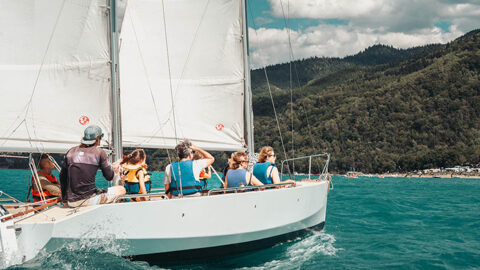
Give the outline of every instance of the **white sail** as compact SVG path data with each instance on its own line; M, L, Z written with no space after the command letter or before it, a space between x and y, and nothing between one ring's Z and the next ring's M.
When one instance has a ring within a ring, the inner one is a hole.
M213 150L236 150L244 147L244 90L245 86L242 27L242 5L241 0L143 0L129 0L121 34L120 49L120 75L123 147L173 148L179 139L188 138L201 147Z
M111 109L109 33L109 20L106 0L0 0L0 102L0 151L24 152L64 152L70 147L79 143L85 127L92 123L102 127L107 138L111 129Z

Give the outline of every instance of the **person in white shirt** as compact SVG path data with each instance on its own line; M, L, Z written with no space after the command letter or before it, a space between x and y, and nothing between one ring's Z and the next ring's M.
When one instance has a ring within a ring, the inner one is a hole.
M187 196L201 196L202 185L199 179L201 171L213 164L214 158L211 154L204 150L191 144L191 141L186 140L179 143L175 148L175 149L180 160L179 162L173 162L166 166L164 178L165 191L169 198ZM204 158L197 160L193 160L194 151L200 153Z

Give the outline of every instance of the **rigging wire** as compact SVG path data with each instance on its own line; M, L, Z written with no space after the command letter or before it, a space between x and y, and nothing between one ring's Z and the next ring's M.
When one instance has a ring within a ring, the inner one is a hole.
M310 139L312 144L313 151L318 151L317 146L318 145L314 138L312 128L309 120L309 116L306 110L305 102L301 101L302 108L304 112ZM282 0L280 1L282 8L283 17L285 26L287 30L289 41L289 50L290 58L292 59L296 58L294 56L293 47L291 43L291 30L289 26L289 22L290 18L288 16L288 22L283 8L283 4ZM294 61L290 61L290 73L292 64L293 65L293 69L295 73L296 81L298 88L302 88L301 84L300 84L297 66ZM253 12L251 8L251 5L247 5L249 9L250 16L252 17L251 21L254 28L255 33L258 37L257 28L253 16ZM266 66L263 67L267 81L267 85L270 87L268 79L267 71L266 70ZM292 79L293 75L291 75L290 80L290 88L293 89L293 84ZM316 160L318 164L319 168L321 168L320 161ZM289 11L289 0L287 5ZM291 100L291 105L293 105L292 98ZM292 131L292 140L293 138L293 129ZM293 120L293 113L291 118ZM297 26L297 32L298 30L298 24ZM287 163L287 169L289 164ZM292 113L292 106L291 111ZM292 145L293 147L293 142Z
M271 85L270 84L266 65L263 65L262 70L263 68L270 96L275 117L277 127L279 134L280 139L283 152L286 161L288 157L283 138L276 109L271 89ZM251 5L247 3L247 5L249 9L251 17L252 15L252 20L249 20L252 22L254 29L255 35L258 37L257 27L256 26L253 17L253 13L251 9ZM290 178L292 178L292 174L289 163L287 161L287 169L290 176Z
M165 42L167 58L168 73L169 79L169 85L171 101L172 110L173 118L174 131L176 144L178 144L177 128L176 123L175 107L174 102L172 83L171 71L170 60L169 49L168 44L166 20L165 15L166 15L165 10L164 0L162 0L162 7L163 25L165 38ZM178 161L178 168L180 187L180 197L183 197L182 179L181 178L180 164ZM175 178L174 173L172 173L171 177ZM179 184L175 186L178 188Z
M148 73L148 70L146 66L144 57L142 51L140 47L140 42L139 42L134 22L133 21L133 15L129 17L136 42L138 51L140 55L141 63L142 61L142 66L144 70L144 74L147 81L147 83L154 108L155 112L155 116L156 116L159 127L158 131L153 133L153 134L150 138L146 138L141 144L143 144L147 142L153 138L157 133L161 131L163 126L168 122L168 120L163 123L162 123L160 118L156 100L155 99L151 85L150 77Z
M171 120L169 119L163 122L161 122L159 117L155 99L154 100L149 74L147 74L147 70L143 54L140 47L137 35L132 18L131 16L130 18L134 32L137 43L137 47L141 57L142 63L150 92L153 101L159 127L150 137L145 139L143 143L150 140L160 132L162 131L163 126L167 124ZM192 41L188 50L187 57L182 67L182 71L177 84L175 88L175 97L177 96L180 85L184 76L185 71L188 63L191 57L191 52L195 43L197 39L199 30L205 17L210 0L208 0L203 9L202 15L198 24ZM170 72L170 66L168 54L168 43L167 45L167 60L169 71L170 87L173 88L172 83ZM169 113L173 111L174 107L173 106ZM177 143L178 136L175 135ZM167 151L168 156L171 162L170 156ZM165 31L165 40L167 34ZM164 27L165 25L165 16L164 19ZM163 131L161 134L164 137ZM175 128L176 126L175 122L174 124Z
M283 0L280 0L280 1L283 17L284 22L287 33L289 48L289 59L290 57L289 66L289 79L290 101L290 108L291 130L291 135L292 133L291 141L291 145L292 153L293 157L295 155L294 138L294 122L293 115L294 117L293 108L293 77L292 72L293 52L291 40L291 30L289 24L290 19L289 15L290 7L289 0L287 2L287 16L285 16L285 12L283 4ZM294 172L295 170L295 163L292 159L292 166Z

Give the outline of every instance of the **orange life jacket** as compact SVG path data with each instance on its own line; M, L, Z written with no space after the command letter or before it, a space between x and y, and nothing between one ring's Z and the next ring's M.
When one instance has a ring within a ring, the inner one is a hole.
M48 191L46 189L42 189L42 192L39 192L34 189L34 184L36 187L36 182L35 184L34 179L32 176L31 181L31 189L32 195L34 202L37 202L42 200L42 193L46 200L51 198L55 198L59 196L57 196L52 194ZM52 174L53 175L46 174L40 171L37 171L38 174L41 175L45 176L48 181L52 183L58 183L58 181L56 177Z

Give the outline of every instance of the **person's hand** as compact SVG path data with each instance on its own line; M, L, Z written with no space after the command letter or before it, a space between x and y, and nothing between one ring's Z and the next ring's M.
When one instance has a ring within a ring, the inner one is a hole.
M144 163L143 165L142 163L142 167L146 169L148 168L148 165Z
M195 151L198 151L199 148L196 146L192 144L191 149Z

